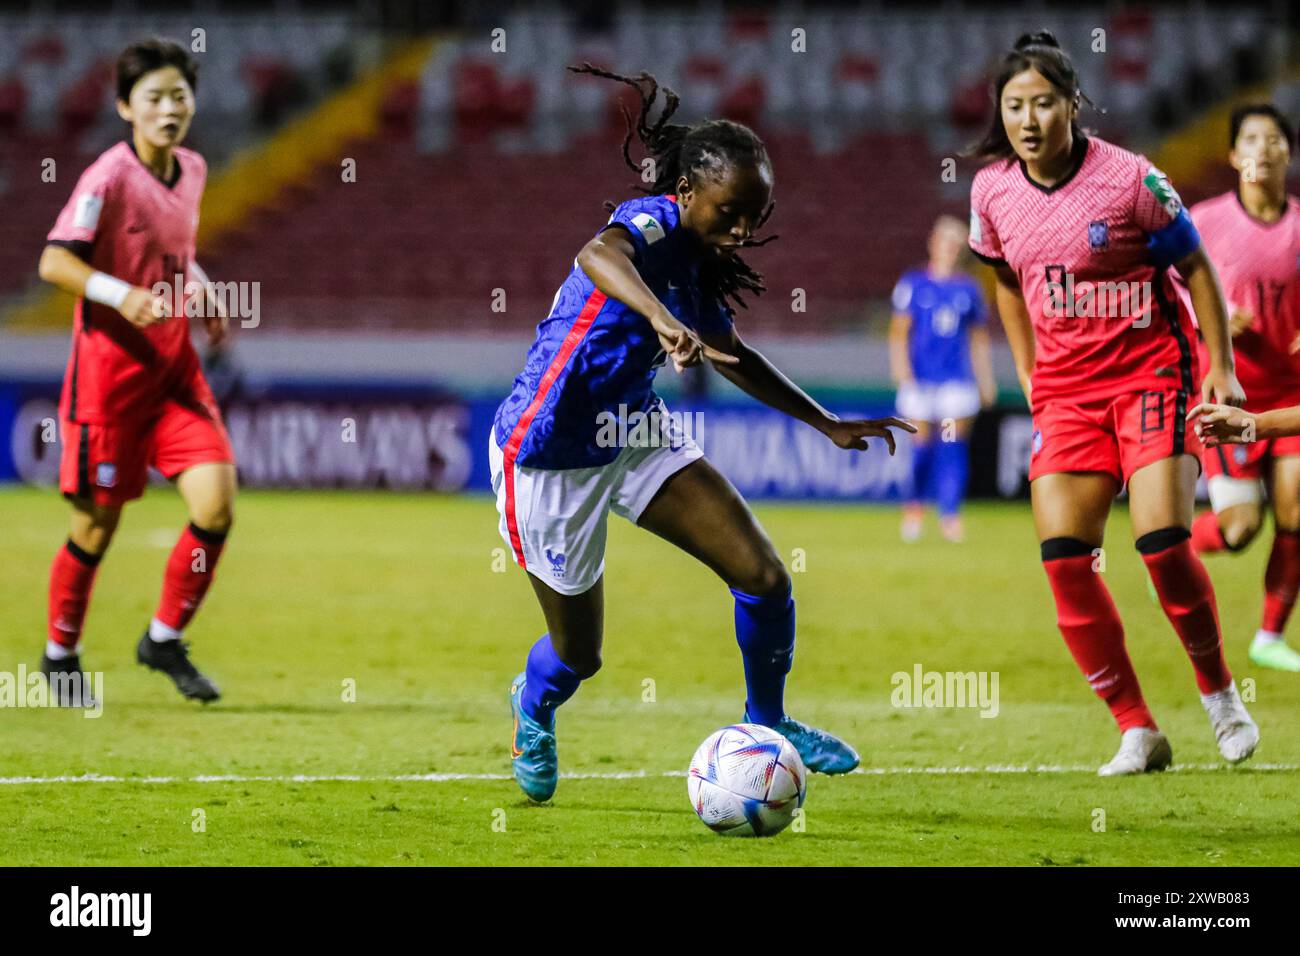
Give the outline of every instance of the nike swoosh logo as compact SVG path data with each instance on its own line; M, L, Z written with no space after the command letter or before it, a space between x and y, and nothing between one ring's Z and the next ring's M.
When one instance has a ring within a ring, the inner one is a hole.
M1090 682L1099 677L1107 671L1109 665L1101 667L1101 669L1092 674L1086 675L1086 680Z
M516 745L519 727L518 717L515 715L513 722L513 731L511 741L511 754L513 760L523 755L523 751L518 749Z

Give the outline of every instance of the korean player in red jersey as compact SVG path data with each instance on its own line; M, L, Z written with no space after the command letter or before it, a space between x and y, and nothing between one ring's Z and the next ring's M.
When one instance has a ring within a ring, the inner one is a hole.
M1109 708L1122 734L1118 753L1098 771L1105 776L1160 770L1172 763L1171 746L1147 706L1126 649L1122 623L1104 581L1101 546L1112 500L1127 483L1135 542L1165 613L1187 652L1221 755L1234 764L1252 755L1260 737L1225 664L1213 586L1190 541L1200 443L1185 421L1198 379L1191 316L1178 306L1170 269L1184 277L1207 345L1202 395L1238 407L1245 397L1235 375L1226 309L1215 272L1192 223L1167 178L1144 158L1084 132L1077 123L1081 94L1073 65L1049 32L1022 36L1005 56L994 84L996 110L989 132L973 151L990 162L973 178L970 245L997 272L997 302L1035 425L1029 474L1036 531L1061 633L1084 677Z
M1189 212L1225 288L1239 379L1247 395L1246 410L1258 413L1300 404L1300 200L1287 195L1286 182L1295 132L1283 114L1272 104L1251 104L1237 108L1231 117L1229 163L1239 172L1238 188L1193 206ZM1261 437L1249 444L1206 448L1203 457L1212 510L1199 515L1192 526L1192 543L1201 554L1242 551L1260 532L1263 516L1261 482L1265 487L1274 519L1274 537L1265 574L1262 616L1248 654L1254 665L1300 672L1300 654L1284 642L1283 633L1300 589L1300 436Z
M166 565L158 607L137 647L137 661L170 677L184 697L206 702L218 698L218 687L192 665L182 636L208 591L232 521L237 472L228 436L190 340L185 301L155 291L207 280L195 262L195 240L207 166L200 155L181 146L195 113L196 63L179 44L154 39L127 46L116 63L116 109L130 127L129 138L109 148L84 171L50 233L38 268L42 279L77 297L71 349L60 404L63 448L59 486L73 508L68 540L55 556L50 577L48 637L42 668L65 706L91 705L79 663L82 628L98 567L118 526L123 506L143 494L150 465L175 482L190 516ZM225 316L205 294L203 312L210 338L217 343L225 336Z

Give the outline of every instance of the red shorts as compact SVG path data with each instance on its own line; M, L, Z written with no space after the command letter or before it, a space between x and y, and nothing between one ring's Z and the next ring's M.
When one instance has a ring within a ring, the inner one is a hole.
M192 390L194 400L166 399L155 418L127 424L100 425L63 421L60 489L67 497L86 498L101 506L120 506L143 495L151 465L170 480L194 465L206 463L234 463L234 455L220 412L205 382Z
M1288 436L1276 439L1261 440L1246 444L1221 445L1203 449L1202 458L1205 474L1209 477L1223 476L1235 479L1256 480L1263 478L1265 461L1270 458L1300 455L1300 436Z
M1164 458L1185 453L1200 456L1203 445L1185 419L1193 396L1178 389L1126 393L1110 399L1074 404L1058 401L1048 402L1033 413L1033 432L1029 479L1057 472L1108 472L1122 484L1139 468Z

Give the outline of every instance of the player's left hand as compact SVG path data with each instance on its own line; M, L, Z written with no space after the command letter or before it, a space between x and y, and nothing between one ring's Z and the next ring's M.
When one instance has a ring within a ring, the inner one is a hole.
M1202 398L1204 402L1239 407L1243 406L1246 396L1235 374L1225 370L1211 367L1202 384Z
M1230 337L1235 338L1254 327L1255 317L1249 310L1233 309L1229 317L1229 327Z
M1208 448L1224 444L1247 444L1257 440L1258 430L1257 417L1243 409L1226 405L1203 402L1191 409L1187 416L1188 421L1194 422L1195 433Z
M869 447L866 438L871 437L880 437L885 439L891 456L895 453L896 446L895 439L890 429L896 427L913 434L918 430L911 422L894 417L880 419L843 421L837 419L830 422L824 427L824 432L839 448L865 450Z

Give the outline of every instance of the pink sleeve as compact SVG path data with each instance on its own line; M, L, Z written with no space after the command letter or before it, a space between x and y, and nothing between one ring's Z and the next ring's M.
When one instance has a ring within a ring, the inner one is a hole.
M110 212L113 197L111 188L113 180L111 171L98 164L90 167L83 173L47 237L48 242L83 242L93 244Z
M972 186L969 237L969 245L976 254L985 259L1004 260L1004 253L989 209L988 196L988 175L976 174Z
M1134 169L1137 180L1133 215L1135 223L1146 233L1158 232L1171 224L1183 209L1180 197L1164 173L1158 169L1144 156L1138 155Z

